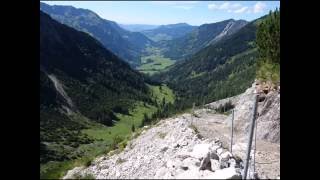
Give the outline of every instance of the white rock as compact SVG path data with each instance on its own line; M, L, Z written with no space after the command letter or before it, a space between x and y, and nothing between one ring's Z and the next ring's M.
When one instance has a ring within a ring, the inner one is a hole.
M211 146L211 148L214 152L215 151L219 148L222 147L216 144L215 144Z
M73 179L75 174L81 173L81 171L86 167L81 166L83 167L77 167L73 169L68 171L66 175L66 176L63 177L63 179Z
M214 159L210 159L211 165L211 167L212 171L216 171L216 170L220 169L220 165L219 161Z
M195 168L197 168L196 163L200 163L199 159L190 157L185 159L182 161L182 162L181 166L184 167L188 167L188 169Z
M236 160L232 158L232 159L229 160L230 166L231 167L236 167L237 166L236 161Z
M195 169L190 169L192 170L185 171L181 173L174 177L177 179L199 179L201 176L201 174L199 170Z
M181 146L187 146L188 144L188 142L187 141L183 141L181 144Z
M214 140L215 144L216 143L220 142L220 140L217 136Z
M232 157L232 155L229 151L225 151L227 152L222 152L224 153L220 154L221 158L228 159Z
M223 150L223 148L218 148L217 150L217 154L220 155L222 154Z
M212 174L208 175L210 176L205 177L205 179L230 179L241 178L241 175L237 172L235 168L231 167L230 168L220 169L216 171Z
M200 174L201 178L200 176L201 180L204 176L205 177L209 176L213 174L213 172L208 170L203 170L205 171L200 171Z
M168 170L166 169L168 168L162 167L158 170L157 171L155 177L156 179L164 177Z
M193 157L197 158L201 159L199 158L203 158L208 154L206 153L210 152L210 146L212 145L208 144L198 144L194 146L193 151L189 154Z
M170 169L175 169L181 166L182 162L180 160L176 159L174 160L168 160L166 164L166 167Z

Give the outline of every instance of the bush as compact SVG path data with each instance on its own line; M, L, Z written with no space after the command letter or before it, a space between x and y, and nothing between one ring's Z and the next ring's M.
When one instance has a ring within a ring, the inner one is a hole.
M90 160L92 159L88 160L85 164L86 167L88 167L92 164L92 160Z
M132 132L135 132L135 128L134 123L131 128Z
M268 17L259 25L257 32L256 44L257 44L259 55L258 63L257 78L262 81L271 81L272 83L276 83L280 82L280 12L277 8L275 12L270 12Z
M274 83L278 83L280 80L280 65L275 63L271 63L267 61L260 61L258 65L257 76L258 79L262 81L270 81Z
M111 146L112 149L116 149L119 148L119 144L124 140L123 137L122 137L118 135L116 135L113 139Z

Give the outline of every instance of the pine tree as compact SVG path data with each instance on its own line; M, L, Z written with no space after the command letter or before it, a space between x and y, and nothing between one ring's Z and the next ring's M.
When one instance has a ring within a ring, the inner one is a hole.
M270 12L269 14L260 24L257 31L256 42L258 49L258 53L259 57L257 74L258 78L263 79L275 81L279 81L280 77L279 78L280 70L280 12L277 8L274 12Z

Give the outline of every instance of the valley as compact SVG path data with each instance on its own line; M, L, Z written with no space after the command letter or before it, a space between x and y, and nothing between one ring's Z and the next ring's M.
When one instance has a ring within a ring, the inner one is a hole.
M110 127L91 121L82 115L77 113L73 114L73 119L86 125L85 129L81 130L81 133L85 135L93 141L92 143L88 144L82 144L77 147L76 152L68 152L68 156L73 156L77 157L77 158L60 162L55 161L49 162L41 166L40 172L41 178L46 179L53 179L61 177L70 169L73 167L78 166L89 163L97 156L105 154L114 149L119 148L125 148L127 141L131 139L131 134L135 131L132 131L132 126L134 126L137 132L141 125L145 115L150 116L156 112L157 107L143 102L136 102L129 111L129 113L125 114L117 113L116 115L119 121L115 125ZM167 103L174 103L174 95L172 91L165 85L159 86L149 86L155 100L160 104L164 98ZM117 143L121 144L120 147L117 147ZM59 147L58 151L61 151ZM60 153L66 153L65 151Z
M165 58L163 55L163 49L162 49L158 47L147 47L145 51L146 53L145 52L146 55L141 57L141 65L137 67L137 70L139 70L139 72L149 75L154 75L152 74L158 73L166 69L175 63L175 60L173 60L169 58Z
M254 90L257 80L269 88L270 101L278 103L277 95L280 84L279 68L280 56L274 54L279 53L273 42L277 40L277 35L272 35L267 31L259 31L259 28L272 29L264 26L277 26L278 11L251 21L228 19L213 23L195 26L184 23L161 25L126 25L102 18L96 13L88 9L76 8L72 6L49 5L41 1L40 6L40 178L45 179L56 179L64 177L74 167L86 167L89 172L94 168L95 174L91 174L87 177L83 174L79 178L109 177L103 172L96 172L96 158L108 158L129 151L133 142L148 133L154 131L165 122L170 124L165 133L158 132L159 139L164 139L168 133L179 134L180 129L186 130L185 124L196 117L198 122L194 127L188 126L186 141L195 145L203 140L198 134L194 140L188 139L195 134L189 129L198 129L210 140L209 134L221 131L214 136L221 138L221 142L228 143L222 134L229 126L220 126L208 121L209 116L223 124L230 115L230 109L224 111L211 108L214 114L206 113L199 115L192 110L195 108L204 111L214 102ZM239 123L248 119L248 104L251 100L241 96L246 105L236 102L232 106L246 113ZM142 177L162 174L149 169ZM118 177L130 177L135 173L120 175L118 171L112 171ZM180 142L178 136L171 136L170 143ZM270 118L277 118L277 103L271 113L276 114ZM118 158L114 168L125 162ZM266 41L264 35L273 41L265 46ZM139 143L141 147L154 143L147 140L146 144ZM174 147L169 151L172 156L178 147ZM273 51L265 51L262 47L271 47ZM145 164L138 164L134 166L145 168ZM167 119L176 118L172 124ZM279 140L277 134L271 138ZM269 142L274 140L260 138ZM190 113L187 119L184 113ZM278 171L271 176L278 176ZM109 171L111 167L103 170Z

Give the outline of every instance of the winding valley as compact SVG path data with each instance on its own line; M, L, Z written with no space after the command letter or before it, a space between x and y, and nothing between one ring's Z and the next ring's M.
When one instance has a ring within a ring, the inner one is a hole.
M258 132L259 144L265 144L266 150L275 149L272 155L275 159L279 157L280 129L280 82L277 62L257 62L263 52L256 42L260 24L280 15L279 11L251 21L229 19L214 23L195 26L184 23L154 26L148 25L118 25L116 22L104 19L91 10L59 5L53 6L40 2L40 167L40 176L45 179L68 178L129 178L136 177L179 178L192 177L196 178L241 177L241 164L237 161L233 167L227 167L221 162L222 154L218 153L220 159L216 168L218 173L214 174L213 165L204 165L205 155L191 155L186 166L180 164L186 159L175 156L180 153L186 154L200 144L207 146L219 146L224 152L228 150L228 134L230 114L230 107L221 111L217 105L226 106L226 102L232 100L231 106L238 111L236 128L239 140L234 147L242 147L247 134L250 105L251 101L247 95L260 89L255 85L257 81L270 89L260 92L268 104L263 106L258 120L262 127ZM280 175L278 162L273 167L258 165L258 172L261 178L276 178ZM236 161L235 156L244 159L243 150L236 151L228 159L228 163ZM258 150L258 160L264 161L268 152L263 150ZM266 80L272 70L272 77ZM195 106L198 111L191 111ZM177 164L172 169L171 164ZM201 172L196 171L200 166Z

